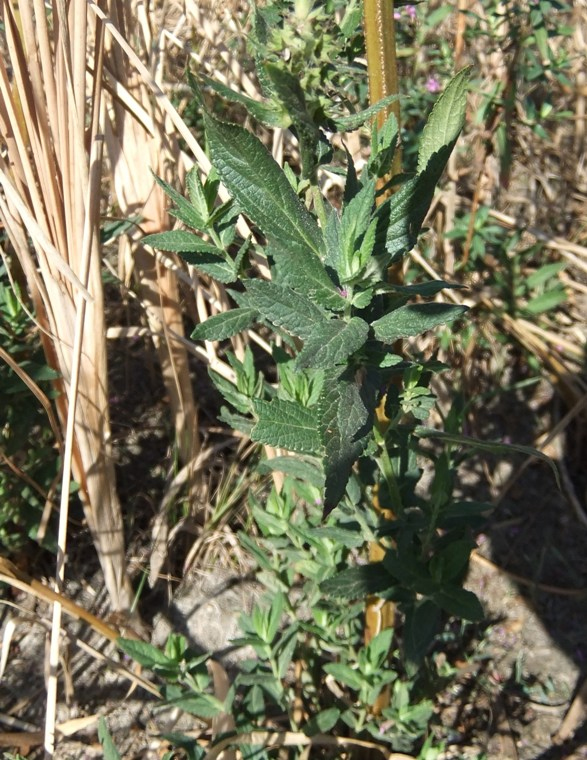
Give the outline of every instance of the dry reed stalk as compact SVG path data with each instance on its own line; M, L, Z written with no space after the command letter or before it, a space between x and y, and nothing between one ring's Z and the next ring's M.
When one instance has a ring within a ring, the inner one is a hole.
M169 136L173 131L169 118L151 93L141 74L129 67L117 40L110 35L107 40L105 66L112 95L108 101L106 139L115 198L122 215L126 217L140 216L142 231L148 233L165 231L171 228L165 193L154 181L153 172L173 183L172 169L177 174L181 170L180 152L177 140ZM119 263L121 279L128 283L133 269L137 278L139 294L157 352L174 421L177 448L180 460L184 465L196 459L200 447L197 418L197 406L194 399L188 362L188 354L183 342L172 337L184 338L181 304L177 279L174 273L159 262L151 249L122 237L119 249ZM162 56L157 57L157 49L152 38L149 20L142 11L142 5L130 0L120 0L111 4L111 23L155 73L154 82L162 88ZM126 95L123 102L116 96L122 92Z
M0 130L6 147L0 158L0 216L24 272L39 325L47 363L61 374L56 405L61 428L65 430L70 402L76 323L80 348L79 382L71 448L73 478L78 482L86 517L99 557L113 608L121 610L130 607L131 589L125 567L123 527L111 457L103 302L99 248L100 161L98 155L91 173L87 145L100 146L98 115L101 99L99 88L89 93L86 78L86 46L96 46L94 57L100 59L100 36L88 21L85 0L72 1L66 10L60 2L51 7L49 15L42 0L11 2L0 0L0 9L5 26L8 61L0 60Z

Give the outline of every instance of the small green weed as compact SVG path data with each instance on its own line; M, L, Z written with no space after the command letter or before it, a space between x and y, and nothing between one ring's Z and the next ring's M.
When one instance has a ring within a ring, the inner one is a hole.
M0 470L0 545L5 551L13 552L22 546L27 539L35 539L47 498L55 498L56 459L54 449L54 438L45 414L38 404L33 402L31 391L2 359L0 367L0 455L3 461ZM23 307L20 295L9 282L4 267L0 265L0 346L28 376L51 396L50 382L57 375L46 365L38 339L32 330L30 318ZM53 544L50 532L44 544L49 547ZM34 437L35 446L29 445Z

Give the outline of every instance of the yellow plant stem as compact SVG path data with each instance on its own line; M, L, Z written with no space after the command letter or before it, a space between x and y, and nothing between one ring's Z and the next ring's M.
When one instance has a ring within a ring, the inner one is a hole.
M399 94L397 71L395 37L394 6L393 0L364 0L363 20L368 71L370 103L374 104L388 96ZM366 601L365 618L365 643L367 644L381 631L394 626L395 608L394 604L374 596L369 596ZM378 129L382 128L390 113L394 113L399 127L400 121L400 100L396 100L377 114L376 121ZM371 707L373 714L379 714L390 704L390 691L387 686L380 694ZM369 547L369 562L382 561L384 554L384 548L374 541ZM376 490L373 496L373 508L385 519L393 519L392 511L381 508ZM390 175L395 175L401 172L401 153L398 147L395 152ZM389 280L393 282L401 281L401 267L391 267L388 273ZM378 411L378 421L384 431L387 422L382 406ZM391 177L383 177L379 181L378 188L383 187ZM378 199L379 204L386 198L382 193Z

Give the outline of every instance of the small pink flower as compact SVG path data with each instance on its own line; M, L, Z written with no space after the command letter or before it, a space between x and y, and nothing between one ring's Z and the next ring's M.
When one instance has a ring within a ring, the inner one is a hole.
M406 7L405 5L405 10L410 19L414 20L416 16L416 9L415 5L407 5Z
M401 13L399 9L395 9L394 12L394 18L395 20L399 20L401 17Z
M435 76L431 75L428 78L425 84L427 91L434 94L439 92L441 88L441 85L439 81Z

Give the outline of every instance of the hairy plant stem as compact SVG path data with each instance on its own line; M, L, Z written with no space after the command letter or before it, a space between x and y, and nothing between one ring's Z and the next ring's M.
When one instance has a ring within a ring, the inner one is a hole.
M395 39L394 6L393 0L364 0L363 20L368 71L370 103L374 104L386 96L399 94L397 71ZM365 618L365 641L367 645L382 629L394 627L395 607L392 602L384 602L376 596L369 596L366 601ZM383 126L390 113L394 113L400 127L400 113L399 100L396 99L390 106L381 110L376 118L378 129ZM390 688L385 686L371 707L373 714L379 714L390 704ZM395 153L390 176L381 178L378 184L378 189L385 187L393 175L401 173L401 153L398 148ZM369 560L373 562L383 560L384 550L379 543L372 542L369 547ZM393 512L381 508L376 490L374 490L373 503L374 508L384 519L393 519ZM389 270L389 280L397 282L401 279L401 268L395 267ZM384 428L388 423L381 407L378 411L378 424ZM390 193L389 190L379 196L378 203L382 203ZM384 441L381 449L387 453ZM391 479L397 488L394 476ZM389 480L384 473L389 488Z

